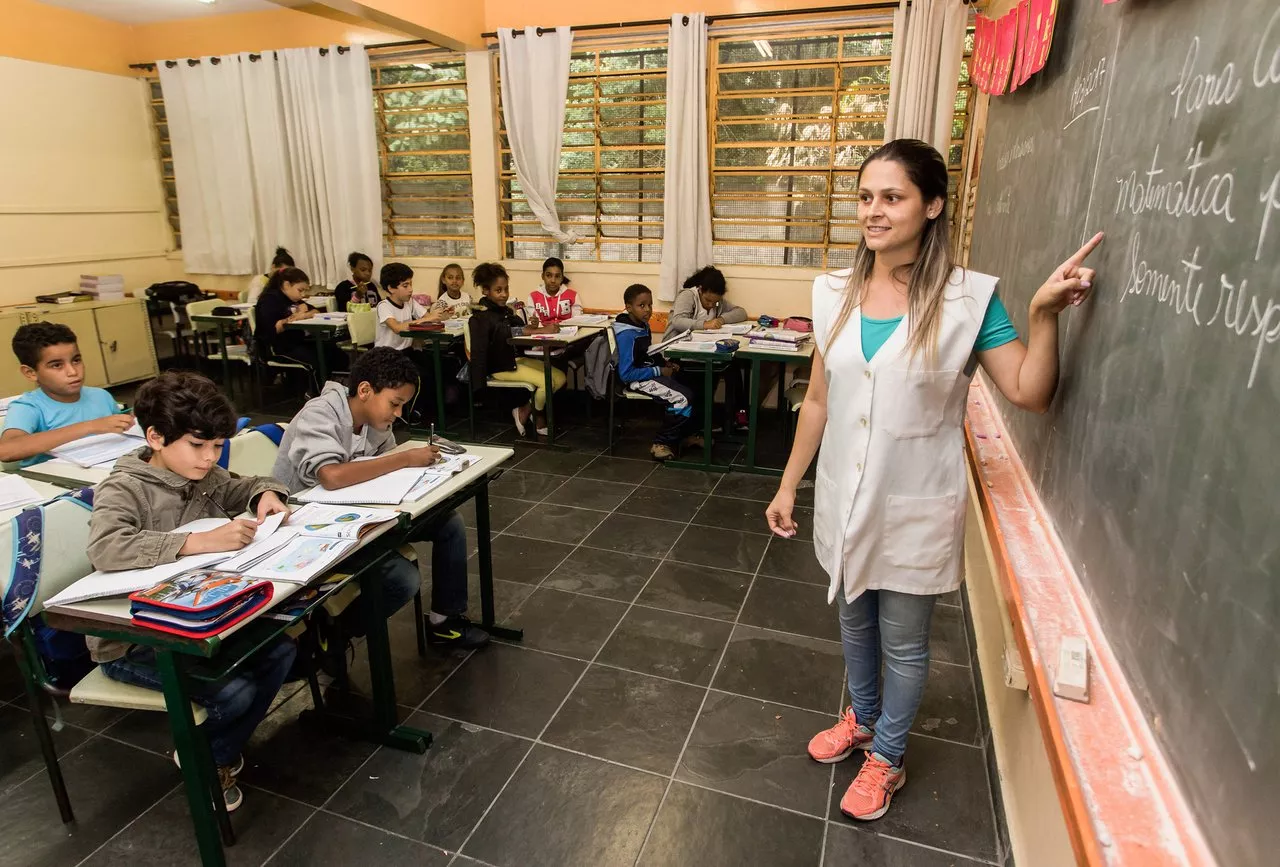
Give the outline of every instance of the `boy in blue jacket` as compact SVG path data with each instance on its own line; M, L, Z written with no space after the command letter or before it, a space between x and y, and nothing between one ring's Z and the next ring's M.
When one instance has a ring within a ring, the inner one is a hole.
M651 447L651 455L662 462L675 456L674 446L680 444L701 446L701 438L688 435L693 423L691 408L693 396L689 389L674 379L671 367L661 367L650 359L648 352L652 338L649 323L653 310L653 298L649 287L634 283L624 291L625 312L618 315L612 326L618 350L617 366L619 377L628 389L646 394L666 404L664 424L657 434Z

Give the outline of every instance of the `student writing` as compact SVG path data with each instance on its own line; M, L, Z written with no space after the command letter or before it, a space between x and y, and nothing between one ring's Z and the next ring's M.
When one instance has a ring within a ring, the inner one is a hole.
M135 419L129 414L118 413L115 399L104 389L84 386L85 368L74 332L63 324L40 322L19 326L11 341L23 376L37 386L9 404L0 440L0 462L21 461L23 467L42 461L50 450L90 435L108 433L122 433L132 427Z
M217 386L201 375L168 371L140 387L134 407L139 424L146 433L146 447L137 454L120 457L110 475L96 488L87 551L94 568L105 571L149 568L189 554L238 550L252 541L259 522L272 514L288 511L284 501L285 487L270 478L236 477L216 465L226 438L234 433L237 414ZM206 709L209 716L201 728L209 740L228 812L237 809L244 798L236 779L244 765L242 751L257 725L265 716L296 656L296 645L282 638L260 650L233 674L217 682L191 680L192 699ZM90 636L86 640L92 657L112 679L156 690L163 689L153 649ZM248 509L257 519L236 519L214 530L197 533L175 533L170 531L193 520L239 514Z
M697 330L715 330L725 325L744 322L747 318L746 311L726 300L727 286L723 273L715 267L704 267L687 278L681 291L674 300L666 332L671 335L682 331ZM723 430L745 429L748 415L745 405L747 386L748 363L735 360L714 377L717 383L724 381L725 393ZM700 376L681 375L681 382L694 390L701 390Z
M1058 315L1088 297L1095 272L1081 264L1103 237L1098 235L1052 273L1030 301L1030 340L1023 346L995 295L996 278L957 267L951 259L946 210L948 175L944 157L923 141L901 139L887 143L868 157L859 173L858 202L862 234L852 268L816 278L812 289L816 347L795 441L778 491L765 513L772 532L795 535L794 504L798 483L818 452L813 533L815 554L829 577L828 602L837 601L851 703L834 726L814 736L807 750L818 762L835 762L864 749L868 755L839 804L843 813L857 820L882 817L905 780L905 751L929 671L930 620L938 596L961 585L967 488L962 428L975 355L993 384L1017 407L1043 412L1055 394L1058 370Z
M326 489L341 488L371 480L396 469L428 466L440 458L437 448L426 446L393 452L396 442L392 427L414 395L418 373L410 358L389 347L374 347L360 356L352 366L347 387L332 381L294 417L284 435L272 473L293 494L318 483ZM467 619L467 547L464 521L453 511L409 541L432 543L432 602L427 627L431 644L471 648L487 643L489 635ZM384 609L389 616L414 597L422 580L417 566L396 553L380 564ZM347 628L359 629L361 609L353 608L355 618Z
M317 311L302 300L310 284L306 273L296 267L288 267L273 273L256 305L254 312L254 337L256 352L263 361L277 359L302 365L310 374L313 394L320 389L315 373L318 360L316 349L307 334L286 327L292 323L313 318ZM331 370L342 366L341 354L331 345L325 345Z

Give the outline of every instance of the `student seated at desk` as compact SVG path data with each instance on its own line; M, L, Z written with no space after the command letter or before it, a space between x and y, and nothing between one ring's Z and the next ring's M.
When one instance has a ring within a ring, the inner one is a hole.
M367 303L375 308L382 299L377 286L372 280L373 261L365 253L353 252L348 256L348 264L351 271L351 278L340 282L335 288L334 294L337 312L346 312L350 303Z
M411 421L420 422L418 410L419 401L422 397L422 383L432 382L430 355L414 347L412 339L406 334L413 326L439 321L446 317L415 300L413 296L413 269L402 263L388 263L382 267L380 275L387 297L376 306L375 346L389 347L403 353L412 360L419 374L418 387L410 404L409 416Z
M694 424L692 413L693 392L674 378L671 366L660 367L648 354L652 338L649 323L653 310L652 290L641 284L633 284L625 290L623 298L626 310L617 316L612 326L618 349L617 369L619 377L627 388L653 397L666 405L665 421L651 445L651 455L659 461L674 457L674 447L681 445L702 447L703 437L690 434Z
M235 432L236 412L213 382L195 373L165 372L139 389L134 413L146 434L147 448L119 459L110 475L96 487L87 551L92 566L103 571L149 568L191 554L239 550L252 541L258 524L269 515L288 511L284 501L285 487L271 478L237 478L216 465L225 440ZM262 650L231 676L216 682L191 681L192 699L209 713L202 727L209 741L228 811L236 810L244 799L235 779L244 765L242 750L279 691L297 654L294 642L282 638ZM91 657L114 680L158 690L163 689L152 649L119 641L87 637ZM196 533L173 533L174 528L198 519L234 516L246 510L253 512L258 520L236 519L214 530Z
M115 398L104 389L83 386L85 370L74 332L63 324L38 322L19 326L11 341L23 375L38 387L10 402L0 438L0 462L20 461L24 467L47 459L46 453L52 449L93 434L122 433L134 425L132 415L118 413Z
M544 362L528 358L517 358L516 349L509 344L514 328L524 328L525 322L508 304L510 295L508 274L501 264L483 262L473 270L473 281L483 295L477 309L468 322L471 337L469 374L473 393L483 390L489 378L505 381L526 383L535 387L531 409L527 402L511 411L519 435L524 436L531 414L535 416L537 434L548 434L544 412L548 396L545 385ZM552 367L552 391L558 391L564 387L567 377L564 371Z
M744 323L748 318L745 310L726 300L727 285L723 273L717 268L708 265L686 278L682 289L673 302L666 334L673 335L681 331L716 330L726 325ZM755 395L748 395L747 375L749 366L745 361L734 360L716 378L717 384L722 378L725 385L725 420L720 430L741 432L746 429L748 414L746 401L755 399ZM686 384L693 385L695 377L686 378Z
M315 375L318 358L310 337L301 331L288 329L289 324L314 317L318 311L303 300L310 286L308 274L295 267L287 267L272 274L255 307L254 337L257 355L264 361L277 360L303 365L310 373L312 388L310 395L318 393L320 384ZM329 370L341 369L344 364L344 356L333 344L325 344Z
M284 247L277 247L270 269L266 274L254 276L250 281L241 299L250 304L255 304L265 289L273 274L286 268L293 268L297 266L291 254Z
M452 263L444 267L439 277L437 298L432 307L432 311L443 315L443 318L460 318L470 315L474 302L470 294L463 291L465 283L465 274L460 264Z
M366 482L399 468L427 466L439 459L439 450L428 446L391 453L396 444L392 427L414 395L418 372L409 358L390 347L376 347L362 354L352 366L348 386L328 382L320 396L309 401L288 425L272 473L292 494L317 484L329 490ZM409 541L432 543L432 598L426 633L431 644L473 649L488 642L490 636L467 619L467 547L464 521L453 511ZM418 567L397 553L384 560L382 582L384 608L389 616L414 597L422 583Z
M556 257L549 257L544 261L541 275L543 287L532 292L530 298L530 305L533 310L533 318L542 325L559 324L565 320L582 313L582 308L575 290L569 287L570 279L564 274L564 262Z

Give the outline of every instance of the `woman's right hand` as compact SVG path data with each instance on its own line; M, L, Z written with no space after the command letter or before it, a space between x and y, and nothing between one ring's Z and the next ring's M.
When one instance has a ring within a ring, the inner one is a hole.
M765 513L771 532L783 538L791 538L795 536L798 528L792 517L795 503L795 493L791 490L781 486L775 496L767 508Z

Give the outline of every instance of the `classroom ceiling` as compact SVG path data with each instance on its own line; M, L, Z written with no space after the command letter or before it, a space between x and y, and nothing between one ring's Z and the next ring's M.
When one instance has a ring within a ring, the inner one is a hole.
M232 13L262 11L280 7L269 0L217 0L213 3L206 3L199 0L39 0L44 3L69 9L125 24L136 25L181 19Z

